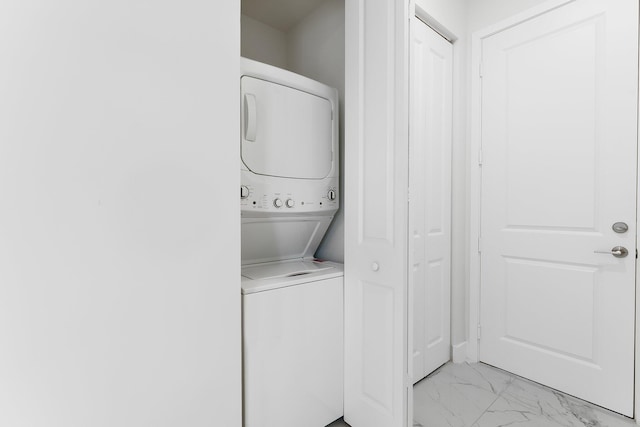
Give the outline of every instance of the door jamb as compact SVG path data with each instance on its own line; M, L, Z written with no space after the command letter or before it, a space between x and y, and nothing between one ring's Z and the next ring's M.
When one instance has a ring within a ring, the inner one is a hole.
M477 363L480 359L479 344L481 273L481 256L480 252L481 238L480 232L481 218L481 182L482 176L481 169L481 104L482 100L481 81L481 56L483 39L514 26L577 0L549 0L537 6L473 33L471 37L471 48L470 129L469 178L470 200L469 247L469 270L470 274L469 293L469 313L468 322L467 361ZM635 371L634 416L637 425L640 425L640 399L637 398L640 392L640 355L637 349L640 342L640 292L636 291L636 306ZM636 260L636 289L640 279L640 274ZM637 194L637 212L640 212L640 198ZM640 173L640 150L638 150L638 170ZM638 181L637 193L640 190L640 181ZM640 135L640 119L638 123ZM638 230L635 238L638 240Z

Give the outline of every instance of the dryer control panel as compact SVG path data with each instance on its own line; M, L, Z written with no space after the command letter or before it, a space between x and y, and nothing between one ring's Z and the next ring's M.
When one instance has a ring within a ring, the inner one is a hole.
M339 206L338 177L316 181L312 180L297 180L282 178L258 176L247 171L242 171L240 194L241 210L243 215L258 214L285 214L322 213L330 214L338 210Z

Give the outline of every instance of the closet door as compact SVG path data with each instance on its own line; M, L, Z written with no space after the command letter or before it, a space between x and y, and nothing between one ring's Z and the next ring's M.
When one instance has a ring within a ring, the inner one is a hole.
M450 359L450 270L451 238L451 155L452 133L452 44L424 23L416 18L412 26L410 91L410 141L409 158L410 172L409 235L409 285L412 292L413 332L413 383L420 380Z
M407 0L346 0L346 33L345 170L345 420L353 427L407 427L407 410L408 392L411 386L407 348L407 269L408 103L408 17L409 5Z

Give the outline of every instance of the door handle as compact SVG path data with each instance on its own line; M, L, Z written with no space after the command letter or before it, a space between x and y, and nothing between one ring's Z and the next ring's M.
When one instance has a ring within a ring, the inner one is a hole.
M245 139L248 141L255 141L256 137L257 120L256 107L256 102L255 95L248 93L244 95L245 119Z
M628 251L625 247L619 246L615 246L609 251L594 251L594 253L604 254L608 254L612 255L617 258L623 258L627 256L628 255Z

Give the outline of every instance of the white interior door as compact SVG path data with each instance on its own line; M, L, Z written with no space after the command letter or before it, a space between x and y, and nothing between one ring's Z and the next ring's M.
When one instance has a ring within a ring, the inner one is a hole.
M409 280L412 291L413 333L413 383L420 380L450 359L450 285L451 223L451 152L452 130L452 44L416 17L412 23L412 40L410 88L410 139L409 162L410 177L409 232Z
M407 427L407 408L411 383L409 374L407 308L407 264L408 106L408 17L409 5L407 0L347 0L345 4L346 20L346 36L345 161L345 395L344 403L345 419L352 427Z
M482 207L481 234L481 325L480 360L630 416L633 412L634 323L636 230L636 177L638 66L638 2L634 0L577 0L484 39L482 46ZM617 233L611 227L619 221L628 224L628 231ZM618 258L614 247L626 247L629 256Z

